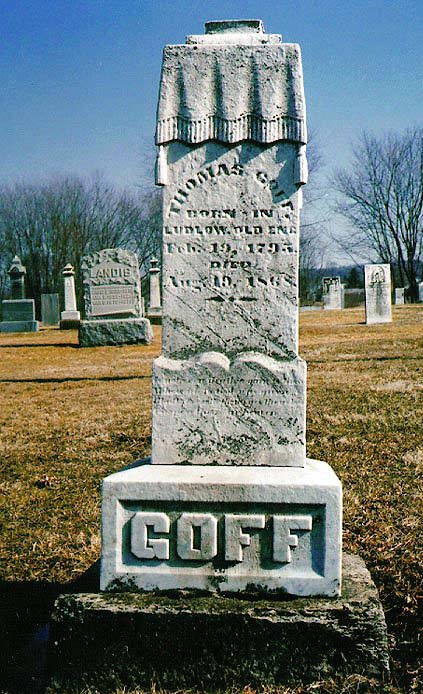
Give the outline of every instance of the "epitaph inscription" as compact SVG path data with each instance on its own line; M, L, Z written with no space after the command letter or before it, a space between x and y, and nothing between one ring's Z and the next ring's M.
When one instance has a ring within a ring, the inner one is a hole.
M181 143L170 145L170 158L174 158L171 178L178 182L165 189L163 246L164 254L163 307L163 351L167 356L182 357L189 352L218 350L230 355L248 349L286 358L297 353L297 330L298 194L292 183L293 150L286 143L267 150L253 144L241 144L230 151L216 143L209 143L192 151ZM210 164L205 163L212 155L215 160Z
M108 317L116 318L137 317L142 316L140 280L137 255L122 249L107 249L85 257L82 264L83 276L85 311L86 317L92 320Z

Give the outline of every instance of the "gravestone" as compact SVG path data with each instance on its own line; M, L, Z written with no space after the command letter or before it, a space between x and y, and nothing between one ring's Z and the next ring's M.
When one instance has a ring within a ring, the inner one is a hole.
M280 36L265 34L260 21L246 20L207 23L205 36L188 36L186 45L165 47L158 115L157 183L164 185L163 354L153 365L153 459L141 461L103 480L101 586L103 593L61 596L54 611L54 684L71 682L96 688L118 675L121 685L150 685L153 677L174 690L212 686L223 691L252 684L283 683L360 672L379 678L388 672L386 625L377 592L361 559L344 555L344 592L340 595L341 561L341 484L329 465L305 457L305 364L298 355L298 242L302 184L306 182L304 97L299 46L282 44Z
M157 182L163 186L163 354L153 364L152 462L109 476L103 483L103 535L101 589L112 590L117 586L144 590L184 588L223 592L251 590L306 595L339 595L341 576L341 484L328 464L305 458L306 363L298 356L298 264L301 187L307 180L305 114L300 50L296 45L282 44L279 35L265 35L261 22L207 23L205 36L189 36L186 45L165 47L158 111L157 138L158 147Z
M85 319L79 323L79 343L81 347L128 344L144 344L152 341L152 332L150 322L143 317L138 260L136 254L122 249L106 249L84 257L82 261Z
M418 286L419 296L419 302L423 302L423 281L421 281Z
M404 299L404 292L405 292L404 288L395 288L394 293L394 301L395 305L404 305L405 300Z
M41 320L44 325L55 325L59 323L59 295L56 293L49 294L41 294Z
M323 289L323 297L324 309L331 310L339 309L343 308L342 304L343 298L341 280L339 276L335 276L333 277L323 277L322 281Z
M63 270L64 292L64 309L61 313L60 320L60 329L78 329L80 321L80 313L77 309L75 286L75 274L73 266L69 262Z
M366 324L386 323L392 321L391 310L391 273L389 264L367 264L365 267L365 293L366 315Z
M158 260L153 257L150 261L151 266L149 272L149 307L148 312L150 316L161 316L162 314L160 283L160 270L158 266Z
M39 330L39 323L35 319L35 303L33 299L25 299L25 281L26 269L22 264L19 257L15 256L8 272L10 281L10 289L11 299L2 301L2 320L0 323L0 332L35 332Z

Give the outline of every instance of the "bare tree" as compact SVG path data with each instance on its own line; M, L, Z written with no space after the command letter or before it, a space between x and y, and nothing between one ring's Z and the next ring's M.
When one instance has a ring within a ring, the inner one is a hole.
M105 248L120 246L140 250L140 263L145 264L149 256L155 249L152 232L148 223L144 223L146 211L150 209L141 195L118 190L106 182L99 173L88 180L73 176L61 176L42 183L16 183L0 188L0 247L4 252L3 258L8 262L15 253L19 254L27 270L27 286L29 295L35 299L38 307L41 293L62 290L61 270L68 261L75 266L77 281L79 275L82 255Z
M302 303L312 300L320 287L326 253L325 232L326 220L322 212L321 202L326 192L320 180L319 175L323 162L321 152L317 140L316 134L312 132L307 149L307 155L309 171L309 182L303 189L303 208L301 216L299 273L300 277L300 296Z
M342 196L336 206L336 211L344 216L351 224L352 230L347 239L339 239L345 250L356 255L392 265L397 286L408 286L411 300L418 300L418 276L421 270L423 243L423 128L416 127L401 133L390 133L378 138L366 133L362 134L355 147L351 166L347 169L338 170L333 177L334 186Z

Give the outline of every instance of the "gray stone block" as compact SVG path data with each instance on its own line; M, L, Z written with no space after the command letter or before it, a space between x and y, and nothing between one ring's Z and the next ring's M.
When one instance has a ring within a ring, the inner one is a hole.
M39 325L38 321L33 320L23 321L4 321L0 322L0 332L9 333L37 332L39 329Z
M202 686L209 690L236 687L306 682L336 675L355 673L378 678L389 672L386 624L376 588L362 559L356 556L344 555L342 595L337 598L265 599L248 596L233 598L182 591L169 594L157 593L83 594L63 595L57 600L53 617L53 632L51 641L54 691L67 692L67 684L74 686L80 683L105 691L108 687L145 686L149 688L152 680L160 686L175 689Z
M89 347L113 345L136 344L148 344L154 339L150 322L144 318L138 318L136 319L113 319L109 320L81 321L79 325L79 347Z
M4 322L13 321L21 321L23 322L35 320L35 303L33 299L20 299L16 300L2 300L2 317Z
M41 311L42 323L45 325L55 325L59 323L59 295L56 293L51 293L47 294L41 294Z

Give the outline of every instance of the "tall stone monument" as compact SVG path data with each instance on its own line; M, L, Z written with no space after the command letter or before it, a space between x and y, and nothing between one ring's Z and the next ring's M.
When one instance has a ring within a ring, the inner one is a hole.
M73 266L69 263L63 268L64 296L64 309L61 313L60 320L60 329L78 329L80 321L80 313L77 309L75 286L75 274Z
M341 583L341 484L328 464L306 458L305 416L306 402L306 364L298 354L298 265L301 186L307 181L305 105L300 50L297 45L281 44L281 36L265 34L261 21L207 22L205 35L188 37L185 45L167 46L164 52L157 121L157 183L163 186L163 353L153 365L152 463L111 475L103 482L103 535L101 589L123 588L148 590L181 588L225 592L251 590L294 594L338 596Z
M160 270L158 266L158 261L156 258L152 257L150 261L149 280L149 304L148 313L152 316L161 316L162 312L160 282Z
M0 332L35 332L39 330L39 323L35 319L35 304L34 299L25 299L25 282L26 268L22 264L20 258L16 255L13 259L9 270L10 292L11 299L2 301L2 320L0 323Z
M324 309L329 310L343 309L343 291L341 283L341 279L338 275L332 277L323 277L322 281L323 289L323 299Z
M153 336L150 322L143 315L141 300L141 291L138 261L136 254L123 249L106 249L84 257L82 261L85 319L79 323L79 343L81 347L128 344L143 344L151 342Z
M367 264L365 267L365 295L366 317L366 324L386 323L392 321L391 308L391 273L389 264Z

